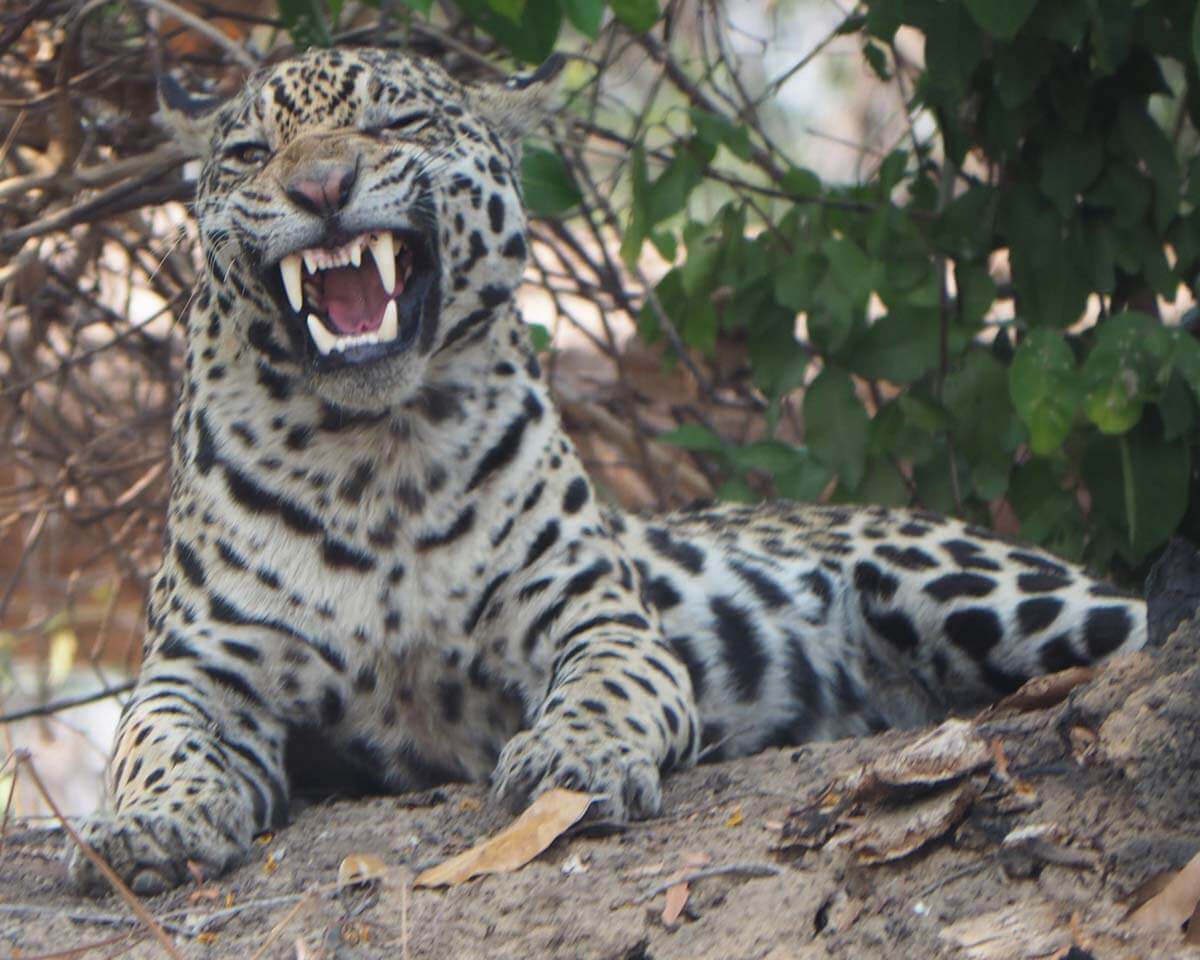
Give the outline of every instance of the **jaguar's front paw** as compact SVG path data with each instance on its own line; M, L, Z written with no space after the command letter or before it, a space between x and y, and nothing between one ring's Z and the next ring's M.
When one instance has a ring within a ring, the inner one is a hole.
M661 807L661 785L658 765L650 754L635 746L594 733L581 734L548 726L519 733L511 739L502 752L492 777L493 792L515 812L525 807L532 797L558 786L600 796L589 812L591 818L620 821L648 818L658 813Z
M189 878L188 861L196 862L207 876L214 876L241 859L249 847L252 837L249 825L219 829L209 822L199 820L190 823L176 817L153 813L124 813L112 816L99 816L88 819L78 828L80 836L134 892L140 895L155 895L183 883ZM103 874L78 846L73 846L66 857L69 881L79 892L96 893L105 890L108 884Z

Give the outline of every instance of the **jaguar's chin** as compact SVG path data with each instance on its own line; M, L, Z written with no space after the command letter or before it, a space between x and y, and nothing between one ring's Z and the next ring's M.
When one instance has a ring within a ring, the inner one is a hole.
M356 375L410 353L423 327L437 323L440 267L432 241L420 231L379 228L327 245L295 250L264 271L263 280L279 304L289 338L311 372L320 376L353 370Z

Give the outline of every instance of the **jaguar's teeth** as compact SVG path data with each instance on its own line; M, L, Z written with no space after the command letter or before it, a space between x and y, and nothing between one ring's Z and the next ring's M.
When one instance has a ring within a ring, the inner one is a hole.
M361 266L362 248L359 244L355 243L351 248L349 252L349 260L351 265L356 269Z
M394 291L396 278L395 269L395 254L393 237L390 231L383 231L372 235L369 241L369 245L377 267L381 283L386 293L390 297Z
M294 311L300 312L303 302L301 275L301 257L297 254L290 254L282 259L279 265L282 281L289 303Z
M307 324L310 335L313 341L322 355L327 355L338 347L338 339L334 334L327 330L316 315L310 313L307 318Z
M308 273L313 273L317 272L318 266L316 253L311 250L305 250L302 255L305 268Z
M389 300L386 306L382 320L377 332L377 342L384 343L395 340L398 334L398 308L395 300Z

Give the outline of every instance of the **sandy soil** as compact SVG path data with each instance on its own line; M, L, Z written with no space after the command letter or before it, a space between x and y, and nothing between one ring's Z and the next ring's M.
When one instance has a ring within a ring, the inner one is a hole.
M454 787L419 796L312 805L233 873L144 903L167 926L182 957L299 958L603 958L609 960L979 957L1200 957L1200 949L1183 947L1178 928L1150 935L1122 923L1128 895L1147 879L1185 864L1200 847L1200 665L1200 623L1191 621L1163 649L1118 661L1056 706L980 718L974 727L995 757L1007 760L1007 778L995 763L973 778L966 812L919 850L893 863L863 864L847 846L780 850L782 825L811 828L814 798L865 764L893 756L921 735L913 731L780 751L673 775L666 784L665 817L621 830L586 830L561 837L546 853L520 871L441 890L411 889L414 874L493 832L506 822L479 787ZM0 856L0 956L160 957L166 953L118 897L82 901L65 890L58 858L63 840L10 824ZM919 789L848 805L841 830L912 817L921 799ZM390 868L370 889L336 890L339 865L348 854L374 853ZM688 901L676 923L663 923L664 885L678 869L708 871L690 884ZM1033 828L1024 844L1012 843L1019 828Z

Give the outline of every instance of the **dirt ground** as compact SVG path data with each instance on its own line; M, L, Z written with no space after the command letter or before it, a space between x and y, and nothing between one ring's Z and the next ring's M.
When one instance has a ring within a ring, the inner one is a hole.
M1200 849L1200 622L1179 628L1164 648L1117 661L1055 706L982 716L969 730L992 758L970 779L958 779L955 796L966 798L945 826L921 826L922 787L868 795L827 816L855 770L895 758L923 734L913 731L778 751L674 775L667 780L664 817L620 830L568 833L524 869L446 889L411 889L412 877L505 825L480 787L453 787L420 796L312 805L229 875L143 903L168 928L182 957L296 958L593 958L607 960L851 958L1200 957L1200 948L1183 946L1178 926L1148 934L1123 921L1129 895L1151 877L1180 868ZM159 957L167 954L117 896L84 901L65 890L59 856L63 839L9 825L0 857L0 957ZM930 842L897 861L872 866L846 837L898 818L907 834ZM342 859L365 852L380 857L389 871L369 889L336 889ZM682 870L697 874L676 922L664 923L665 889ZM793 844L805 840L818 849L780 848L785 834Z

